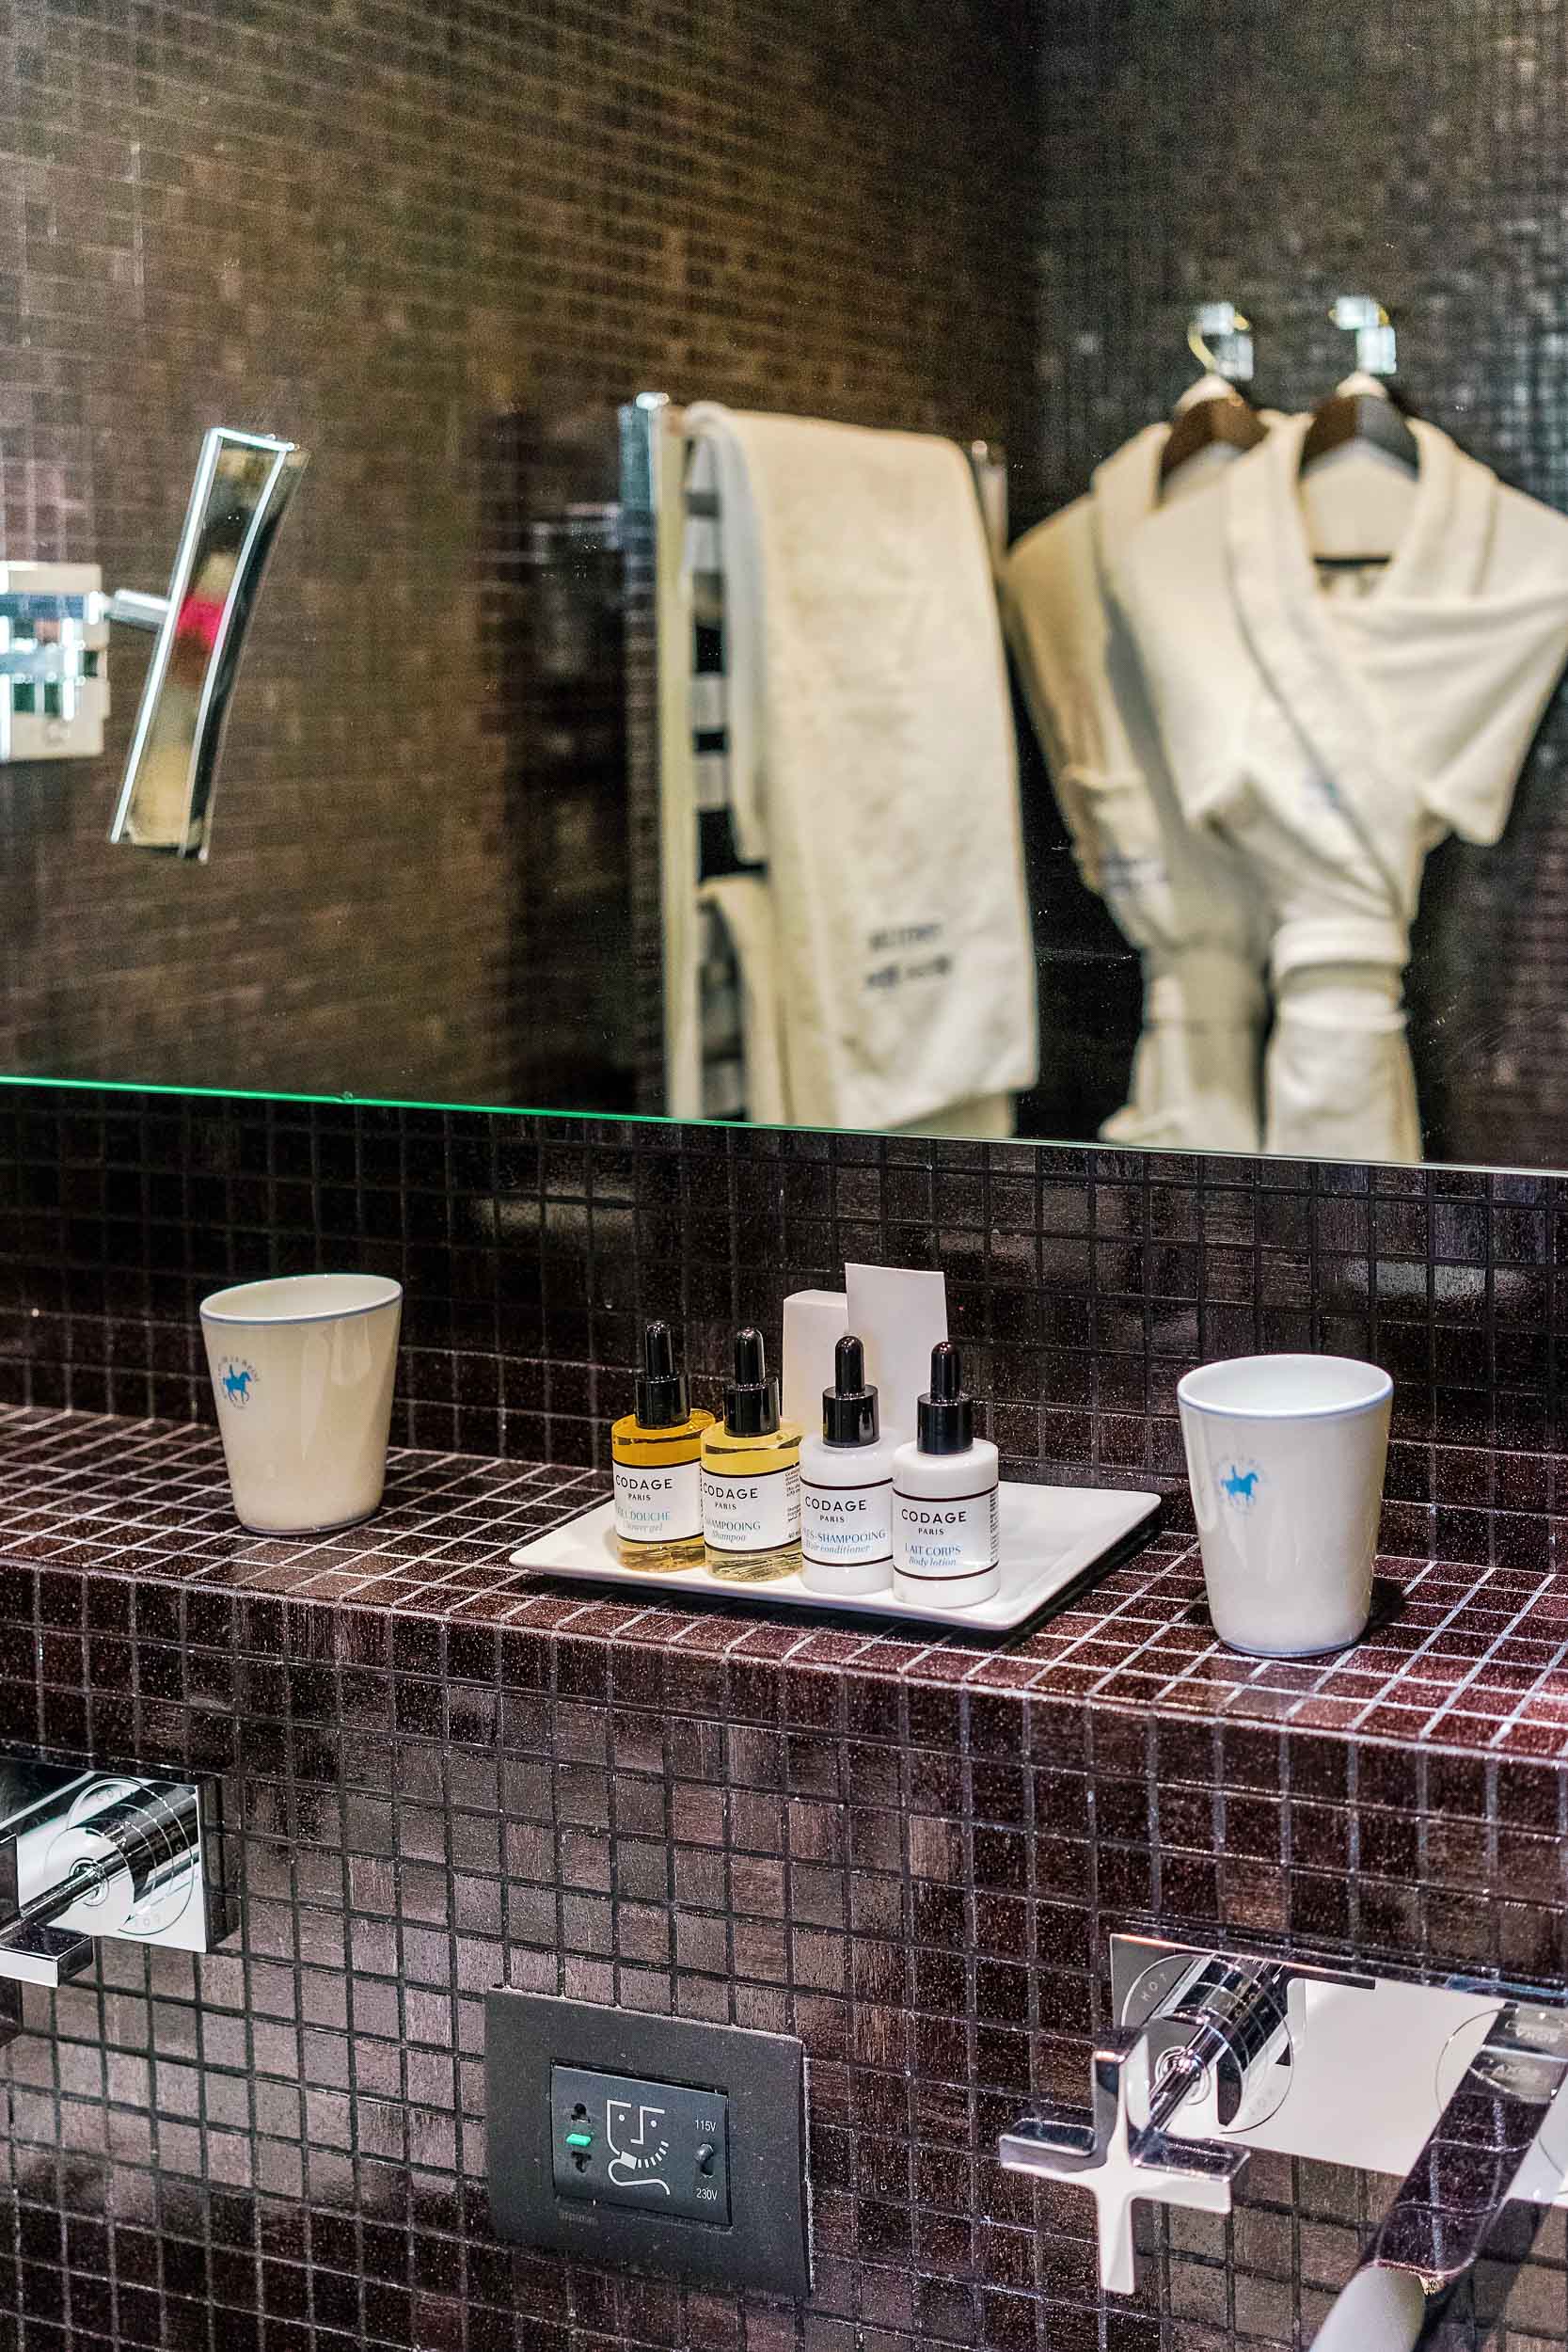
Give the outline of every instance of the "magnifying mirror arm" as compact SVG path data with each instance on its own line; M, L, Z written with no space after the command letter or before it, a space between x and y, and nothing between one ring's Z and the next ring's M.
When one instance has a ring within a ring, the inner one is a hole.
M108 621L152 632L162 628L170 608L169 596L119 589L104 599L103 615Z
M165 854L204 860L208 854L213 790L225 721L248 626L276 533L308 458L293 442L215 427L204 439L166 596L121 589L103 599L103 618L156 633L110 839Z

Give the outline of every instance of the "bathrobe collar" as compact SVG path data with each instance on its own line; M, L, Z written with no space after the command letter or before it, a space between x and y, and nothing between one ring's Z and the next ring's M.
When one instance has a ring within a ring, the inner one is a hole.
M1189 497L1202 497L1242 461L1236 458L1222 476L1209 473L1197 481L1184 481L1179 472L1173 486L1162 484L1160 464L1173 426L1164 419L1143 428L1094 469L1091 478L1091 498L1097 556L1103 575L1114 585L1121 557L1132 534L1162 503L1173 505ZM1273 434L1282 421L1278 411L1263 408L1257 413Z
M1568 609L1568 529L1551 510L1538 510L1552 539L1545 577L1525 591L1496 593L1486 584L1500 489L1496 476L1428 422L1411 421L1421 458L1407 526L1386 571L1366 597L1335 602L1319 586L1299 487L1301 446L1312 420L1306 414L1286 420L1224 480L1225 529L1238 617L1256 659L1379 865L1404 866L1381 818L1413 797L1437 819L1477 841L1497 838L1514 785L1561 660ZM1244 770L1250 713L1242 702L1234 755L1238 771Z
M1097 551L1103 572L1113 576L1128 539L1160 503L1160 460L1171 428L1166 421L1158 421L1142 429L1093 469L1091 480L1092 506Z
M1247 611L1269 608L1308 632L1324 660L1331 659L1338 616L1382 601L1475 596L1484 579L1498 485L1490 469L1464 454L1446 434L1420 420L1410 421L1420 455L1409 516L1398 546L1368 597L1335 607L1320 587L1299 487L1302 447L1313 421L1309 412L1283 419L1265 440L1234 466L1226 478L1227 538Z

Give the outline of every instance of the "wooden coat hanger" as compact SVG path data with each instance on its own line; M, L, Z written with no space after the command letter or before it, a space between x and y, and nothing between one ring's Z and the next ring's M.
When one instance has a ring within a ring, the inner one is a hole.
M1267 428L1236 385L1251 378L1252 346L1249 322L1229 304L1211 304L1195 310L1189 324L1187 343L1206 373L1182 395L1160 457L1159 475L1162 485L1184 465L1210 447L1226 446L1244 453L1265 438ZM1211 335L1218 348L1210 347Z
M1338 450L1356 443L1384 452L1415 471L1419 471L1419 449L1414 433L1391 396L1386 380L1396 370L1395 332L1384 307L1370 296L1340 296L1331 311L1335 324L1356 334L1357 369L1317 406L1301 450L1302 471Z

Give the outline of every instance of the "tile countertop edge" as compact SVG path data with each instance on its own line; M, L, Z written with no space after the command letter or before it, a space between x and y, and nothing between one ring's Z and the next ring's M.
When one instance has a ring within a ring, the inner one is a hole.
M462 1695L488 1686L795 1730L1045 1762L1080 1756L1111 1775L1211 1779L1221 1787L1318 1790L1331 1798L1356 1785L1455 1811L1556 1827L1568 1818L1568 1584L1543 1571L1386 1560L1379 1568L1403 1589L1400 1611L1357 1649L1325 1660L1264 1662L1220 1648L1203 1614L1196 1549L1185 1535L1157 1535L1134 1558L1024 1635L994 1643L769 1615L754 1607L675 1609L540 1584L507 1563L515 1545L604 1495L603 1475L566 1467L399 1451L392 1455L385 1511L367 1525L321 1539L250 1538L232 1521L216 1433L210 1428L8 1406L0 1415L0 1734L29 1745L51 1744L89 1696L88 1640L157 1644L154 1681L114 1695L119 1748L133 1736L140 1761L182 1750L208 1714L230 1724L251 1709L241 1675L227 1704L209 1705L212 1677L188 1669L214 1652L301 1668L371 1667L444 1688L443 1728L456 1745L483 1723Z

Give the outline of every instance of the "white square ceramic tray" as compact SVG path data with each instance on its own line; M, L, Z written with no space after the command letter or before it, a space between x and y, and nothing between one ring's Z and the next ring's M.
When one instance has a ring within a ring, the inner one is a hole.
M613 1548L613 1504L607 1501L537 1538L512 1554L512 1565L546 1575L620 1587L651 1603L662 1597L740 1601L999 1632L1015 1629L1098 1572L1118 1564L1150 1532L1160 1508L1160 1496L1144 1492L1003 1483L1000 1491L1001 1588L992 1598L962 1609L939 1609L898 1603L891 1591L861 1597L828 1597L807 1590L798 1574L765 1584L742 1585L721 1581L702 1565L657 1575L622 1566Z

